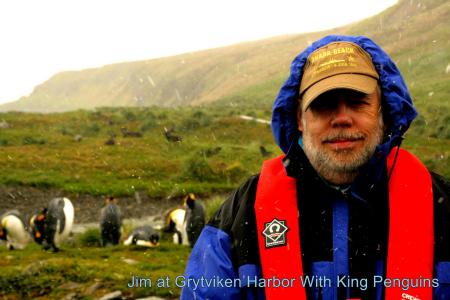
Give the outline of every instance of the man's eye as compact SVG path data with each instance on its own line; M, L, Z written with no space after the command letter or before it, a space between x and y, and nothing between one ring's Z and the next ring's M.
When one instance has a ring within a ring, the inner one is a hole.
M337 107L337 103L334 101L322 101L318 99L319 100L314 101L310 106L310 109L314 112L320 112L329 111L334 109Z
M369 103L366 99L355 99L351 101L349 101L350 106L358 108L358 107L362 107L370 104Z

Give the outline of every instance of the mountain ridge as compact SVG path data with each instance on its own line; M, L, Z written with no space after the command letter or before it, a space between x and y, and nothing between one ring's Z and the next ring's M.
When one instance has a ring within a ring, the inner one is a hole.
M30 95L0 106L0 111L12 110L42 112L53 112L109 106L157 106L168 107L232 102L237 105L241 104L239 99L249 99L254 102L269 105L277 91L276 85L282 82L288 75L290 63L295 56L313 41L328 34L366 35L382 46L395 60L412 90L412 94L422 99L426 99L431 91L435 95L433 101L440 104L450 93L445 91L445 81L450 78L450 73L444 73L446 63L450 63L450 41L446 37L450 36L450 4L442 0L431 0L423 1L403 0L379 14L364 20L341 27L313 33L293 34L237 44L231 46L209 49L142 61L125 62L77 71L67 71L56 74L46 81L36 87ZM440 69L438 60L444 60L444 66ZM429 72L424 76L423 71Z

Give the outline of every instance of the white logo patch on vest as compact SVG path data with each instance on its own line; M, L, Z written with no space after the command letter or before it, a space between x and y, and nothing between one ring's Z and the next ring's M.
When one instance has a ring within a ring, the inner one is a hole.
M285 225L286 221L282 220L277 220L276 218L271 221L272 222L265 223L265 227L262 233L265 237L265 247L268 248L279 246L283 246L286 245L286 232L288 231L288 227Z

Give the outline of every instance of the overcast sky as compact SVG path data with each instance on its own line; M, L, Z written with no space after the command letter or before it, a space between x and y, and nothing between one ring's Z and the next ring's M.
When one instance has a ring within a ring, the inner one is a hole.
M113 63L148 59L228 45L245 41L260 39L285 34L310 32L333 28L372 16L395 4L397 0L252 0L69 0L8 0L0 2L0 103L12 101L31 93L34 87L48 79L57 72L95 67Z

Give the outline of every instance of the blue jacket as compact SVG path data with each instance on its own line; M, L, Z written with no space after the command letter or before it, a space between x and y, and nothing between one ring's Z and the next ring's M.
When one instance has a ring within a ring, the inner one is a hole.
M290 76L281 88L273 107L272 128L276 142L286 154L285 167L288 175L297 179L298 202L301 214L301 240L304 270L307 275L323 277L338 272L362 279L385 274L385 258L387 253L388 209L387 174L385 160L390 150L401 143L401 137L417 114L413 106L410 95L399 71L387 54L371 40L364 37L328 36L312 44L292 61ZM347 190L337 190L320 179L301 149L301 137L297 127L297 103L299 86L307 57L313 51L333 41L348 41L358 44L369 53L380 76L383 109L390 124L383 144L378 145L366 168ZM254 205L258 176L253 176L228 198L203 231L193 250L186 269L186 283L182 291L182 299L264 299L264 287L255 283L261 276L258 246L258 233L256 229ZM432 173L433 182L435 237L435 275L440 285L434 289L434 299L450 299L450 215L449 184L441 177ZM383 299L383 290L380 286L376 288L356 286L342 288L316 286L307 289L308 299L343 299L347 296L366 299Z

